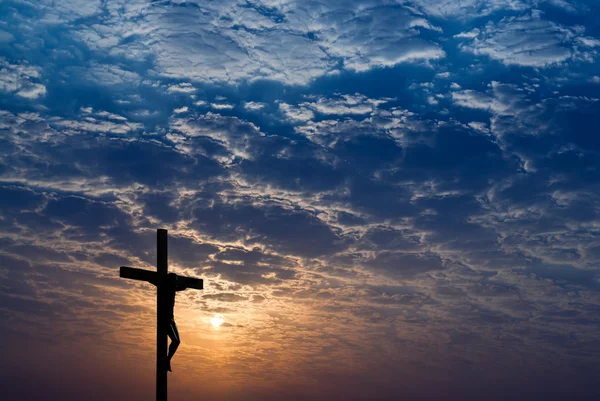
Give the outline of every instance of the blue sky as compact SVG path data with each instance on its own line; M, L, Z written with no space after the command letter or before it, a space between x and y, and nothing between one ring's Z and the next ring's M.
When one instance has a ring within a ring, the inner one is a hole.
M600 366L600 135L600 4L594 1L535 0L289 1L4 1L0 6L0 303L4 361L2 387L24 399L79 399L82 394L142 400L152 393L153 289L116 278L118 265L153 268L156 228L169 228L171 270L205 278L205 291L179 295L177 312L183 344L176 358L181 367L171 391L175 400L196 399L199 394L234 400L323 397L333 400L458 399L515 399L598 399L594 373ZM49 367L58 357L74 374L69 379ZM226 321L217 331L207 323L214 314ZM81 366L96 366L93 381Z

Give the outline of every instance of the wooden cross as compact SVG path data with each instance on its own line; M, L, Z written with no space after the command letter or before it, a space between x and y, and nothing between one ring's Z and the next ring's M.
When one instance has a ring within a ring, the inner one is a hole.
M147 270L122 266L120 268L120 277L136 280L147 281L153 284L157 287L157 341L156 345L157 357L156 380L156 401L167 401L167 334L166 329L169 324L169 305L167 283L167 276L175 276L180 289L190 288L203 290L203 280L175 275L168 273L168 263L167 230L163 229L157 229L157 272Z

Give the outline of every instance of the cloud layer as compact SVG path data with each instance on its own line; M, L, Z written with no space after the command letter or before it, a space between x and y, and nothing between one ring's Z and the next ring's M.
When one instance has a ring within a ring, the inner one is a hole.
M600 364L600 261L598 176L600 145L596 131L600 105L597 76L600 35L594 20L598 7L594 2L417 0L405 2L253 2L8 2L0 58L0 308L4 348L0 382L9 394L26 394L31 399L80 399L82 394L148 399L152 381L154 291L147 285L117 278L118 265L155 268L155 228L169 228L170 268L178 273L205 278L205 291L178 294L176 315L184 341L175 363L174 399L187 400L209 395L215 399L372 399L376 387L378 399L503 399L526 393L529 399L596 399L599 394L593 374ZM79 384L69 393L67 380L47 366L58 357L77 374ZM214 314L226 321L217 331L207 323ZM44 391L28 388L21 377L32 377Z

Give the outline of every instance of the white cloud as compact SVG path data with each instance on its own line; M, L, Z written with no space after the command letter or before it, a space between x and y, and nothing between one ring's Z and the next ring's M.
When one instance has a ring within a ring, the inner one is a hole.
M432 125L421 121L411 111L393 107L389 109L376 109L368 116L361 120L348 118L341 120L331 119L316 121L309 121L294 128L297 133L304 135L312 141L324 147L333 146L340 139L345 140L354 137L363 135L392 138L403 146L411 146L422 141L422 132L430 132L434 129Z
M282 81L291 84L304 84L328 71L333 64L319 46L301 35L285 29L262 31L255 31L232 29L227 26L214 26L218 21L217 15L227 10L201 10L189 8L184 11L168 4L161 6L154 6L151 13L142 13L138 26L153 38L147 51L154 55L159 72L163 75L171 78L213 82L237 82L242 80L271 79Z
M238 118L234 117L223 116L219 114L210 112L197 118L179 118L172 120L170 128L190 138L201 136L209 137L215 140L226 144L228 149L233 155L247 159L251 158L248 148L252 139L264 136L256 125ZM184 141L178 141L182 143L178 148L188 151L187 146ZM189 151L194 151L193 147Z
M93 115L97 117L100 117L123 122L123 121L127 121L127 118L123 117L123 116L105 111L96 111L96 113L92 107L81 107L80 109L82 113L86 114L87 115Z
M550 21L543 20L538 13L532 11L532 14L519 17L505 18L498 23L491 22L475 37L466 36L472 40L462 45L462 49L478 55L486 55L507 65L516 65L534 67L546 67L564 62L571 59L588 59L594 56L585 51L586 47L590 48L596 45L593 40L582 36L582 30L576 27L566 27Z
M427 102L431 105L437 105L439 102L436 98L432 96L428 96L427 98Z
M577 40L580 44L586 47L599 47L600 45L600 40L594 38L586 37L578 37Z
M391 99L371 99L358 93L353 95L339 95L334 98L329 98L321 97L315 102L304 102L300 104L300 106L309 108L321 114L334 115L354 114L359 115L372 113L379 105L386 103Z
M142 78L135 72L127 70L117 65L103 64L93 62L88 68L78 67L73 67L72 70L76 71L81 76L101 85L137 85L142 82Z
M550 4L556 7L558 7L570 12L576 12L578 8L574 7L574 4L569 4L567 1L563 0L540 0L542 1Z
M29 99L34 99L46 95L46 87L42 84L34 81L39 81L41 69L27 64L12 64L1 58L0 59L0 91L7 93L11 93Z
M89 47L134 60L152 58L155 62L155 72L164 77L195 81L236 83L244 80L253 81L259 79L277 80L287 84L304 85L321 76L339 72L340 68L355 71L365 71L379 67L389 67L405 62L420 62L442 58L446 54L429 34L427 39L421 37L422 32L441 34L441 30L424 17L398 5L381 7L375 4L357 6L351 2L327 3L304 3L286 2L274 5L282 16L277 23L251 7L238 5L234 2L215 2L197 7L178 7L170 3L152 3L132 1L120 6L109 2L106 6L110 13L104 24L87 27L77 32L77 37ZM188 91L179 87L171 87L170 91Z
M489 131L489 129L486 123L480 122L469 122L468 125L470 127L477 131L484 133L488 133Z
M485 110L498 115L515 115L525 108L529 106L524 94L521 90L513 85L499 83L494 81L489 85L490 89L485 93L472 90L465 90L452 92L451 95L453 100L456 105L464 107Z
M34 99L46 94L46 88L44 85L36 83L30 83L23 86L22 89L17 92L16 95L30 99Z
M444 52L437 44L418 37L420 30L441 31L422 17L413 15L409 11L395 7L368 9L349 18L346 13L332 13L324 15L320 21L322 44L330 54L344 59L344 66L348 69L355 71L366 71L376 67L391 67L403 62L424 61L441 58L445 56Z
M180 83L180 84L168 86L170 87L166 90L170 93L193 93L197 90L189 83Z
M172 111L174 111L174 113L179 114L188 112L188 107L186 106L184 106L180 108L176 108Z
M476 28L473 29L473 30L466 32L464 32L454 35L454 38L462 38L471 39L475 38L480 35L480 30Z
M42 10L45 11L45 15L42 17L45 22L53 21L55 23L61 23L91 16L101 11L102 1L98 0L73 0L58 2L50 0L42 0L38 3L43 6Z
M497 10L522 10L529 7L529 1L525 0L495 0L491 1L487 0L463 0L459 1L453 0L412 0L411 3L418 8L430 15L441 17L457 17L467 19L472 19L482 17L488 15Z
M280 103L279 108L284 114L288 119L298 121L303 121L305 122L313 119L314 115L313 111L308 108L304 107L298 107L285 103Z
M142 129L143 125L139 123L127 122L116 123L111 121L101 120L91 117L87 117L79 120L64 120L60 119L55 121L50 122L51 125L57 127L65 128L83 133L92 132L98 132L112 134L127 134Z
M454 102L459 106L470 108L480 109L485 110L490 110L494 109L494 100L489 96L483 93L472 90L463 90L465 91L453 92L451 96Z
M96 116L102 117L114 120L121 121L126 121L128 120L124 117L123 116L112 113L105 111L100 111L96 113Z
M229 110L233 109L234 106L230 104L222 103L211 103L211 107L214 109L221 110Z
M251 101L249 102L245 102L244 104L244 108L247 110L255 111L256 110L260 110L264 108L265 106L265 104L261 102L257 102Z

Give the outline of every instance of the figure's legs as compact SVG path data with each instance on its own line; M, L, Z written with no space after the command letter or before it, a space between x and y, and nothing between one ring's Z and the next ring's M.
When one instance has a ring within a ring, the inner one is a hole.
M179 333L174 319L171 319L167 333L171 341L168 352L167 363L167 370L172 372L170 364L171 359L175 353L180 343Z

